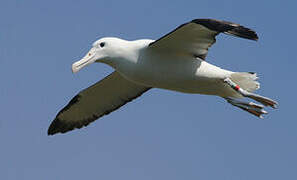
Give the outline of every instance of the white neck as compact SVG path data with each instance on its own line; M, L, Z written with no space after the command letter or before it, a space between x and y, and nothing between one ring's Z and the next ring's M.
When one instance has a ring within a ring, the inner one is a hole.
M109 51L108 53L110 54L109 58L108 58L102 62L111 66L115 69L117 69L123 66L133 63L133 64L137 63L140 54L142 50L146 48L150 43L154 41L155 40L145 39L131 41L123 40L124 39L113 38L112 47Z

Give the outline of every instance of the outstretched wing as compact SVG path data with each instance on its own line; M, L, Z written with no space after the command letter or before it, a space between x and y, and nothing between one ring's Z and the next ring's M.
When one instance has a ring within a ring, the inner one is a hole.
M127 103L138 97L151 88L149 87L141 86L130 81L121 76L121 75L116 71L111 74L93 85L82 91L77 95L59 112L54 120L51 124L48 130L48 135L52 135L58 133L64 133L71 130L85 126L99 118L117 109Z
M212 19L196 19L191 21L180 26L171 32L150 44L148 48L155 50L173 52L181 54L190 54L194 56L204 60L208 52L208 48L216 42L215 36L219 34L219 33L223 33L240 37L252 40L258 40L258 36L254 31L250 29L237 24L225 21L221 21Z

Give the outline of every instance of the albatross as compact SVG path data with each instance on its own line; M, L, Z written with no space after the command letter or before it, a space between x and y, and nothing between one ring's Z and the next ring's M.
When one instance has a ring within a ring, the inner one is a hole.
M210 19L195 19L182 25L157 40L145 39L129 41L113 37L108 37L102 38L93 43L92 48L83 58L72 65L72 70L74 74L83 68L95 62L105 63L113 68L114 72L93 85L79 92L57 115L51 124L48 130L48 135L67 132L77 128L81 128L101 117L117 109L141 95L152 88L158 88L187 93L196 94L215 95L223 98L230 104L262 119L262 115L268 113L264 109L265 105L276 109L277 102L269 98L253 93L256 89L260 88L256 73L246 72L235 72L218 67L207 62L206 58L209 48L215 43L217 35L221 33L251 40L259 40L256 32L241 25L232 22ZM244 98L251 99L260 103L242 100Z

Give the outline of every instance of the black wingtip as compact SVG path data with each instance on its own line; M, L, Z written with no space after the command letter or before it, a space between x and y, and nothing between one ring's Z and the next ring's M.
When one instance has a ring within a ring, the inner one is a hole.
M251 29L245 27L238 24L232 23L232 22L216 20L212 19L195 19L191 21L191 22L202 25L211 30L215 31L232 35L248 39L257 41L258 40L258 36L255 31L254 31Z
M50 125L50 127L48 129L48 135L53 135L57 133L63 133L68 132L63 129L64 128L68 126L59 119L59 115L71 108L72 106L78 102L81 97L81 95L77 94L79 95L77 95L71 99L69 103L61 110L58 113L56 117ZM74 128L68 128L71 130Z
M223 33L229 34L240 37L248 39L257 41L259 39L258 36L255 31L254 31L250 29L239 25L240 26L235 26L231 29Z
M59 128L57 128L61 126L61 121L57 118L55 119L54 120L50 125L48 129L47 133L50 137L50 135L55 135L53 134L59 133Z
M62 121L59 117L56 117L50 125L48 129L48 135L53 135L59 133L65 133L74 129L77 128L79 129L80 128L84 126L80 124L76 126L75 126L71 123L66 123ZM89 124L88 122L86 125Z

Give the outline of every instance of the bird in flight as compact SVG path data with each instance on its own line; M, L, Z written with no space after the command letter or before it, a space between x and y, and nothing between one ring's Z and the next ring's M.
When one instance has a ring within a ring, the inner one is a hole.
M100 39L95 42L90 50L83 58L72 65L72 70L74 74L84 67L95 62L105 63L113 68L114 72L98 82L78 93L57 115L51 124L48 130L48 135L52 135L58 133L64 133L85 126L99 118L117 109L141 95L152 88L158 88L171 90L185 93L213 95L219 96L223 98L232 105L261 118L263 114L268 114L264 109L265 105L276 109L277 102L266 97L252 93L259 88L256 73L246 72L235 72L218 67L207 62L206 57L209 49L216 41L215 37L220 33L226 34L252 40L258 40L257 34L252 30L241 25L225 21L210 19L195 19L191 21L181 25L169 33L157 40L145 39L129 41L113 37L107 37ZM244 98L249 98L260 103L251 102L242 100Z

